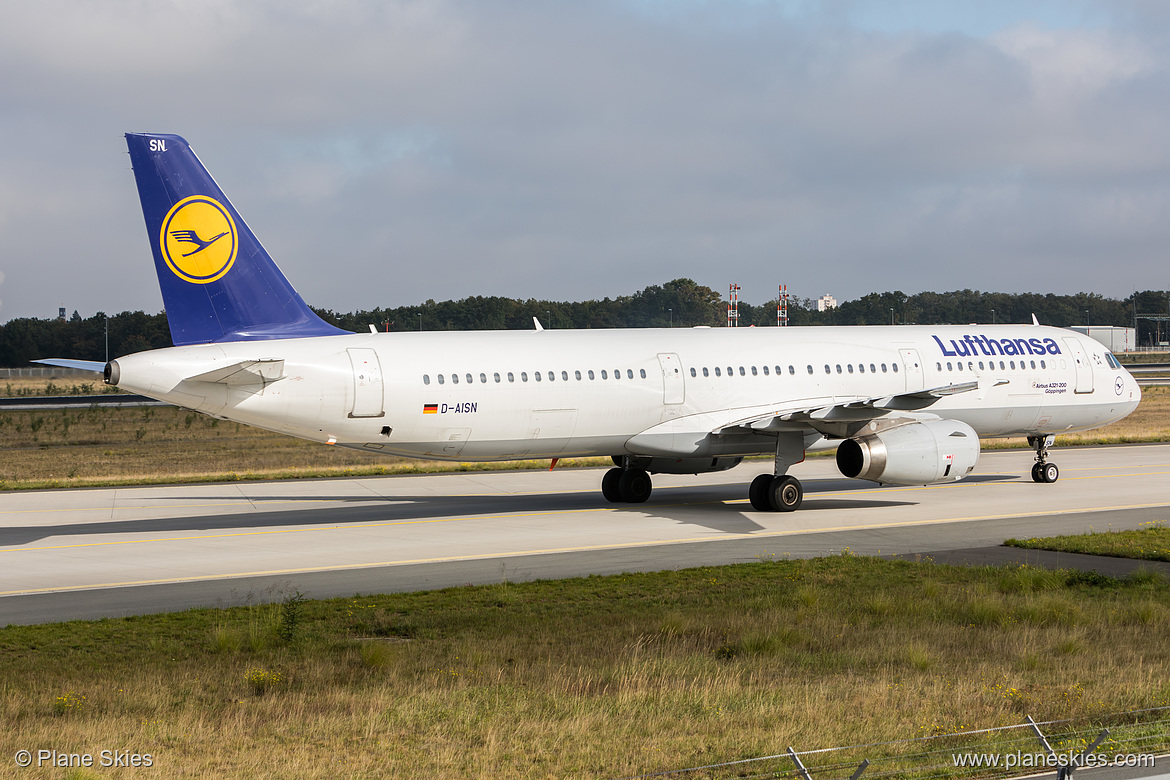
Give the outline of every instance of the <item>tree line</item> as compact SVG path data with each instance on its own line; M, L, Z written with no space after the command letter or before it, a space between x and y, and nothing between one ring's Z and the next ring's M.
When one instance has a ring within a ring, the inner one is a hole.
M727 323L727 302L721 293L685 278L650 286L629 296L574 302L475 296L462 299L343 313L314 308L323 319L343 329L366 333L373 324L379 331L532 329L534 316L548 329L723 326ZM994 293L963 290L908 295L899 291L870 294L820 313L813 298L789 298L788 306L789 326L827 325L1029 323L1034 313L1042 324L1063 327L1082 325L1134 326L1135 305L1137 314L1170 314L1170 292L1144 291L1119 300L1088 292L1071 295ZM84 319L75 310L68 320L19 318L0 325L0 366L23 367L35 358L56 357L101 361L109 357L172 345L165 313L124 312L108 316L101 312ZM739 327L776 325L776 299L761 304L739 303ZM1170 323L1139 319L1137 344L1145 346L1167 339Z

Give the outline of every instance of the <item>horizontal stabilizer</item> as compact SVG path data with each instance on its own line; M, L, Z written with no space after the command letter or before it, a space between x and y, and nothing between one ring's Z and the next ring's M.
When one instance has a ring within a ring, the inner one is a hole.
M260 385L271 383L284 378L284 359L271 359L246 360L187 378L188 381L218 383L233 386Z
M104 362L80 360L61 358L34 359L32 362L52 366L102 373L106 365Z

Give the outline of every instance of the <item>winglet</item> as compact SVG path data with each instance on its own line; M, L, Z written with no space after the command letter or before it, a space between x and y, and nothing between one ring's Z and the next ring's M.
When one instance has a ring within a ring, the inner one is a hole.
M1036 326L1040 325L1036 316L1035 313L1032 313L1032 324Z
M533 320L536 332L541 332L545 330L537 318L534 315Z

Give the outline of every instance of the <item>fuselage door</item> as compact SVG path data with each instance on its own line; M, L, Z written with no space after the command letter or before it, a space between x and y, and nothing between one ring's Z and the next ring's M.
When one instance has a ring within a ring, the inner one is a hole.
M370 348L348 348L348 352L353 372L353 405L348 417L355 418L375 418L384 416L383 404L384 396L382 374L378 357L375 350Z
M676 353L659 353L658 358L662 372L664 387L664 394L663 403L668 405L684 403L685 398L685 384L681 362Z
M914 349L899 349L905 373L906 392L915 392L923 390L925 386L923 370L920 357L918 351Z
M1092 393L1094 389L1093 371L1082 345L1076 337L1065 337L1064 340L1074 362L1076 373L1076 382L1075 393L1079 394Z

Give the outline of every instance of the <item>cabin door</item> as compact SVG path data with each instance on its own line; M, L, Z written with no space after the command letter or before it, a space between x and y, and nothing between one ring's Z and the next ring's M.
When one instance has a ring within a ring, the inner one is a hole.
M351 362L353 374L353 403L349 418L375 418L384 416L383 403L384 398L382 374L378 357L374 349L368 348L351 348L347 350Z
M1075 394L1092 393L1094 389L1093 372L1082 345L1076 337L1065 337L1064 339L1075 365L1076 377Z

